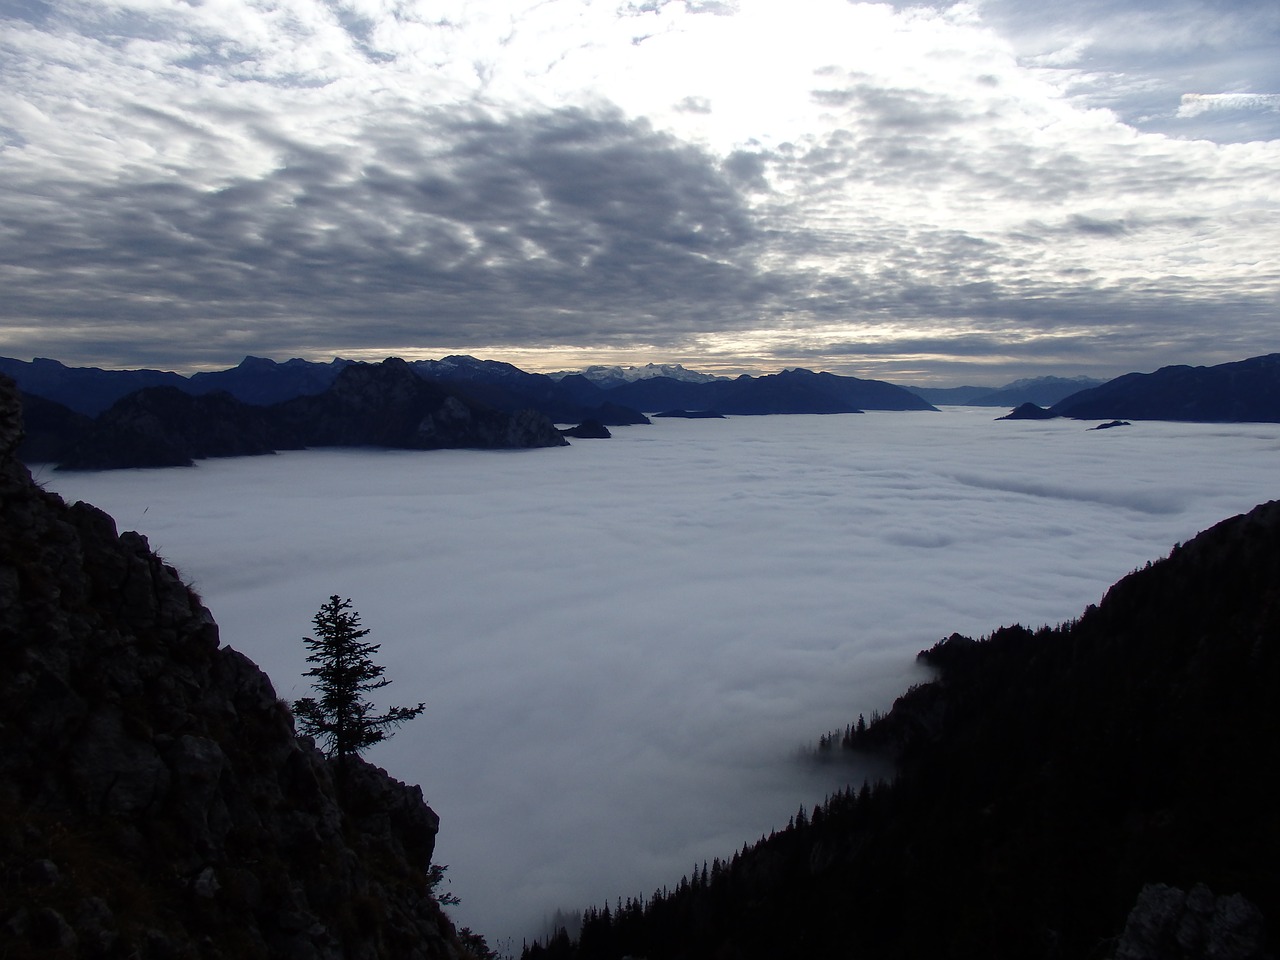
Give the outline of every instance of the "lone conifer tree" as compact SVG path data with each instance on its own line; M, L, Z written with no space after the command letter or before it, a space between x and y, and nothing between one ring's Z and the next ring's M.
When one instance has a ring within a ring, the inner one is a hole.
M352 601L332 595L313 618L315 637L307 637L304 641L311 652L306 661L317 664L304 675L313 678L319 698L308 697L294 701L293 711L304 732L317 738L328 756L336 758L344 770L348 759L387 737L390 729L418 716L426 707L422 702L412 707L393 707L381 715L374 714L372 704L365 699L365 692L387 686L391 681L382 677L385 668L374 663L371 658L381 645L362 642L370 630L361 628L359 615L350 609Z

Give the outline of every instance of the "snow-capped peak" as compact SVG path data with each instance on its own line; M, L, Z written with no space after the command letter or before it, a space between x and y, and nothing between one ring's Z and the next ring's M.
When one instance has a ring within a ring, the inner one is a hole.
M630 382L658 377L663 377L686 382L708 382L725 378L686 369L680 363L666 364L648 363L643 366L619 366L593 365L577 371L561 371L549 374L551 378L558 380L571 375L580 375L595 383L610 382Z

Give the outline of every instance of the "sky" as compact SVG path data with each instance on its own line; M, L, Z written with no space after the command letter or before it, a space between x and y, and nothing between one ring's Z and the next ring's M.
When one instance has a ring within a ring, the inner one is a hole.
M1010 622L1034 627L1075 618L1116 580L1215 523L1274 497L1280 425L1142 423L1098 432L1077 421L995 421L990 409L948 408L939 412L673 420L615 430L613 439L529 452L311 450L198 464L196 468L85 474L34 471L49 490L108 509L121 530L138 529L201 595L220 626L221 640L263 665L284 699L309 695L305 644L315 612L333 594L352 599L391 681L380 705L427 703L426 713L368 754L396 778L419 785L442 821L436 856L461 903L450 913L500 946L538 935L550 915L673 887L698 863L729 856L844 785L884 770L811 766L799 758L822 734L889 707L894 697L924 678L914 654L956 631L977 637Z
M1280 6L1272 0L1080 0L1066 5L1027 0L867 4L828 0L137 0L0 0L0 355L111 367L225 369L246 356L374 359L467 353L541 372L604 363L677 362L711 372L773 372L792 365L913 384L993 384L1040 374L1109 376L1176 363L1213 364L1274 352L1280 272Z

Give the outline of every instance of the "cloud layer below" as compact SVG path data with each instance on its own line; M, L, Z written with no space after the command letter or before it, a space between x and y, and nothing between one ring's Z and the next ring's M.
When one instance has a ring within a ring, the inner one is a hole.
M865 771L806 767L795 754L821 734L888 705L918 675L913 654L955 630L977 636L1011 621L1036 626L1075 617L1116 579L1211 524L1274 497L1280 426L1145 423L1097 433L1076 422L993 422L991 410L661 422L555 450L510 453L317 451L203 464L190 470L38 475L52 490L111 511L122 529L138 529L199 590L221 626L224 642L253 656L289 700L306 694L303 638L319 605L333 592L353 599L389 672L388 703L427 701L428 713L370 754L397 777L420 784L443 821L437 854L462 901L454 916L495 940L536 935L552 911L649 893L705 860L728 855Z
M1275 64L1280 18L1274 3L1187 0L1154 14L1126 0L1077 4L1062 12L1013 0L906 7L819 0L791 10L765 0L450 4L364 0L158 5L142 0L27 0L0 13L0 260L0 353L110 366L228 367L247 353L312 359L486 353L536 369L651 360L770 370L793 363L901 381L980 377L995 384L1029 372L1114 375L1173 362L1221 362L1269 352L1280 280L1273 252L1280 246L1280 70Z

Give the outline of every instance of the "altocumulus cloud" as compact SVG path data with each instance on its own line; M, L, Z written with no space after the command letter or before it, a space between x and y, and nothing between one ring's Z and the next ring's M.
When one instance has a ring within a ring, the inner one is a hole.
M1275 48L1280 21L1271 3L1181 3L1153 12L1126 0L1096 1L1052 12L1020 2L888 6L816 0L797 13L764 2L597 4L568 0L467 5L282 2L160 7L137 0L52 4L31 0L0 13L0 280L0 352L120 365L227 366L246 352L314 357L509 351L560 368L566 348L585 359L653 357L774 367L793 362L901 379L980 362L992 372L1120 372L1176 361L1224 361L1269 350L1279 280L1271 253L1280 241Z

